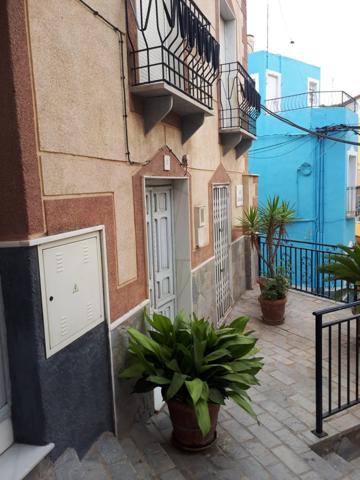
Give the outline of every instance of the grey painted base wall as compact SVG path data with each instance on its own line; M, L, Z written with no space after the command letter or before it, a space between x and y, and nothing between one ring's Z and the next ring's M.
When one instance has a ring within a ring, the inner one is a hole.
M81 457L94 441L103 431L114 430L110 362L107 325L103 322L66 347L49 358L46 358L39 269L37 247L23 248L0 249L0 274L3 294L12 399L12 420L16 442L40 445L55 442L55 447L51 454L53 459L60 455L66 447L74 447Z
M203 317L215 323L216 321L216 307L215 284L215 261L213 259L205 263L201 267L196 269L192 274L193 311L199 319Z
M115 409L117 432L118 437L124 436L131 428L135 421L149 418L154 412L153 394L132 394L134 382L127 380L123 380L119 379L119 372L129 365L130 356L127 352L128 342L128 337L127 330L130 326L145 331L144 313L144 309L139 309L125 321L111 331L111 348L113 368L113 375L115 398Z

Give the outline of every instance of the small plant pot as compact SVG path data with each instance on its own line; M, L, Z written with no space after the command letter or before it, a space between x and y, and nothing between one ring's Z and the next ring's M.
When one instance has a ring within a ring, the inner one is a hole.
M194 410L190 405L176 400L171 400L167 402L173 427L172 440L175 446L181 449L189 451L202 451L212 446L216 440L216 429L219 409L221 405L209 403L209 409L211 424L210 432L204 437L198 426Z
M265 299L260 295L259 302L261 307L263 318L263 323L270 325L281 325L284 321L285 307L287 302L287 298L276 300L269 300Z

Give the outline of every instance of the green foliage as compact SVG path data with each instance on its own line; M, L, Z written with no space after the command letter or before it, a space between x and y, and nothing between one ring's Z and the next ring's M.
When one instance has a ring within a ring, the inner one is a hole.
M286 237L286 227L296 219L295 215L297 211L291 206L289 202L281 201L279 196L268 197L266 204L259 207L250 207L244 211L243 217L240 220L244 233L250 237L251 243L268 268L270 277L275 277L276 274L274 266L274 262L277 252L282 240ZM258 239L259 235L264 235L266 239L267 249L267 254L265 257L260 250Z
M173 398L193 406L199 426L204 436L210 431L210 420L208 403L224 404L226 398L231 398L248 413L256 418L247 391L252 385L258 384L256 376L263 366L262 358L256 357L257 351L255 347L257 339L245 331L249 318L245 317L238 318L228 325L217 329L209 322L203 319L190 318L180 311L172 324L169 318L156 313L150 318L145 312L145 318L151 327L148 337L134 328L129 328L129 351L133 359L131 366L120 373L120 377L125 379L136 378L134 392L147 392L158 386L162 389L163 398L168 401Z
M341 254L330 254L325 257L325 262L322 266L318 267L318 271L328 276L329 281L343 280L348 284L347 288L340 289L335 293L335 297L340 299L345 292L352 294L354 293L358 296L360 289L360 245L357 244L353 247L348 247L343 245L339 245L339 248L345 253ZM354 308L354 312L360 313L360 306Z
M261 293L262 297L267 300L274 300L283 299L287 296L288 284L287 278L280 274L276 274L274 278L269 278L266 283L266 284Z
M331 280L343 280L355 285L360 285L360 245L356 245L352 248L340 245L339 247L345 254L330 254L327 263L319 267L319 272L329 275Z

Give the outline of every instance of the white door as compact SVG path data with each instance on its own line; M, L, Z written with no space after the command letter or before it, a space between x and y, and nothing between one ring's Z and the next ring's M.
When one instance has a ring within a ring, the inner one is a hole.
M1 286L0 282L0 454L10 446L13 442L13 432L11 420L10 396L9 387L9 381L7 359L6 339L5 330L5 324Z
M146 212L148 259L148 274L150 301L151 310L162 314L174 320L176 309L176 290L175 279L174 256L175 247L174 240L173 211L173 191L171 186L162 186L160 187L150 187L146 188ZM160 387L154 390L155 409L159 410L163 404Z
M230 272L230 233L229 210L229 187L225 185L220 186L215 186L213 190L213 211L215 267L216 304L217 310L217 318L218 324L224 318L232 303L231 293Z

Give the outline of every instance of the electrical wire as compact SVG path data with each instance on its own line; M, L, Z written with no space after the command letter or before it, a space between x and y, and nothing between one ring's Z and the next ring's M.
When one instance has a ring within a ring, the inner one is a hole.
M122 92L124 111L123 115L124 121L125 152L127 160L130 165L147 165L150 161L144 162L138 162L131 159L129 140L128 117L127 109L126 86L125 66L124 55L124 41L125 33L123 32L115 25L102 15L95 9L83 0L78 0L81 5L82 5L97 18L101 20L106 25L110 28L117 34L120 51L120 67L121 71L120 73L122 85Z
M290 138L285 141L274 144L269 145L262 147L260 147L256 149L252 149L251 152L251 153L255 153L261 151L276 149L286 144L292 143L299 140L305 136L307 136L305 134L303 135L297 135L296 138Z
M286 151L280 154L280 152L278 155L264 156L258 156L254 155L249 158L253 158L257 160L260 159L274 159L283 157L291 153L307 143L310 139L310 137L306 137L301 144L297 144L296 147Z
M316 130L311 130L307 128L297 124L294 122L272 111L265 106L261 104L261 108L268 114L272 116L280 121L300 130L306 132L310 135L318 138L322 138L345 144L360 146L360 142L355 142L348 140L340 139L340 138L327 135Z

